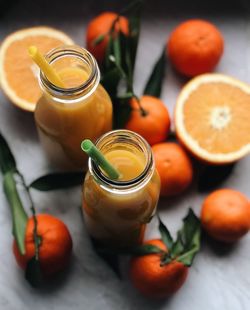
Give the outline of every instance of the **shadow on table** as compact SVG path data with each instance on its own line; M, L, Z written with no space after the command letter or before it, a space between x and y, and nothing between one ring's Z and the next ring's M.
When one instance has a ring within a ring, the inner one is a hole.
M120 296L126 300L126 302L130 307L127 308L136 309L150 310L155 309L153 310L167 309L167 306L171 303L174 298L178 297L179 292L181 292L181 290L174 295L168 298L156 299L143 296L136 288L135 289L129 278L129 264L128 262L129 258L122 260L122 283L121 281L122 287L122 292L124 292Z
M232 243L226 243L217 241L209 236L206 232L203 231L202 234L202 247L208 247L219 257L223 257L231 254L232 252L237 251L237 249L239 246L240 241Z
M33 112L30 112L24 111L16 107L11 103L7 100L4 103L4 116L6 124L10 124L11 125L11 129L15 135L16 132L16 137L24 142L28 140L33 142L37 142L38 141L38 137L34 119L34 115Z

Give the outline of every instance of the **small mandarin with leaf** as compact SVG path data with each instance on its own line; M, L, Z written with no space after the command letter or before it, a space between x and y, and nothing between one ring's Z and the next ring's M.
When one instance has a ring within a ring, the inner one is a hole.
M168 111L162 100L153 96L145 95L138 99L134 98L131 99L130 104L132 110L129 118L125 126L126 129L133 131L139 134L146 139L149 144L152 145L165 141L169 133L170 127L170 119Z
M161 181L161 196L172 196L180 194L188 188L192 182L193 178L193 169L192 162L185 150L181 146L176 143L172 142L166 142L153 145L152 149L155 161L157 171L158 171Z
M87 27L86 40L87 49L92 53L99 63L102 63L104 59L106 50L109 40L111 33L112 27L114 24L114 35L120 31L125 35L129 35L129 28L128 19L125 17L112 12L104 12L91 20Z
M162 266L161 255L157 253L132 258L130 265L130 275L133 285L144 295L148 297L158 298L162 298L167 297L175 293L184 283L187 277L188 273L188 268L183 263L174 261ZM143 245L153 245L158 247L164 251L167 251L167 246L160 240L156 239L154 240L146 241Z
M248 199L240 192L235 190L229 189L221 189L213 192L205 199L202 206L201 215L201 222L204 229L210 236L219 241L226 242L230 243L236 241L245 235L249 231L250 227L250 204Z
M188 273L188 269L192 264L195 256L200 248L200 221L190 208L188 213L183 220L183 226L178 232L176 241L174 241L166 226L159 220L159 230L161 235L161 239L154 239L145 242L137 248L130 262L130 277L133 284L141 293L147 297L156 298L165 298L177 292L182 286L186 280Z
M46 214L41 214L36 216L37 220L37 234L39 238L40 242L39 251L39 260L41 268L42 274L45 276L50 276L58 272L63 270L68 264L70 260L72 249L72 239L68 229L64 223L56 217ZM13 246L13 251L17 262L22 269L26 269L28 263L35 255L34 230L34 218L30 217L27 223L25 239L25 254L21 255L18 248L16 241L14 241Z
M204 20L194 19L183 22L178 26L177 26L171 34L167 44L167 53L171 62L177 71L189 77L192 77L204 73L212 71L219 61L223 53L224 45L223 37L219 30L211 23Z

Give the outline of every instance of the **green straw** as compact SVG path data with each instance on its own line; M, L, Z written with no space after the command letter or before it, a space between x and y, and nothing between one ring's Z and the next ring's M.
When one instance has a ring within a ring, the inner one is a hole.
M95 146L90 140L86 139L82 141L81 146L82 150L86 153L87 153L90 158L98 165L99 165L110 178L115 180L118 179L120 174L119 173L107 160L103 155Z

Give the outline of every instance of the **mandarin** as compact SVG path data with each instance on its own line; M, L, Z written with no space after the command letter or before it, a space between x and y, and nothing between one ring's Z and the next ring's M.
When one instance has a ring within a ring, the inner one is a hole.
M41 243L39 249L39 261L41 266L41 270L44 276L50 276L64 269L68 264L70 259L72 248L72 241L71 236L65 224L60 220L52 216L45 214L36 215L37 219L37 233L41 238ZM34 233L34 220L32 216L28 221L26 229L25 243L25 247L26 251L25 255L21 255L19 251L15 240L13 243L13 250L16 260L18 264L22 269L26 268L28 262L33 258L35 254Z
M153 146L152 149L155 161L157 171L158 171L161 181L161 196L171 196L176 195L181 193L188 188L192 181L193 177L193 168L191 160L187 154L181 146L176 143L172 142L166 142L164 143L160 143Z
M139 134L147 140L147 142L151 145L164 141L167 137L169 132L170 126L170 119L168 111L163 101L155 97L146 95L140 98L138 103L137 99L133 98L130 102L132 110L128 121L125 126L126 129L133 131Z
M169 296L175 293L184 283L187 277L188 273L188 268L180 262L173 261L164 265L161 264L161 254L149 254L144 256L132 257L130 264L130 277L133 284L142 294L148 297L157 298L164 298ZM143 244L148 244L156 246L165 251L167 250L166 245L160 240L156 239L154 240L147 241Z
M233 242L238 240L248 232L250 228L250 205L248 199L241 193L237 191L230 189L221 189L215 191L208 196L203 203L201 213L201 220L202 226L209 235L217 240L225 242Z
M118 16L118 14L111 12L104 12L91 20L87 27L86 40L87 49L92 53L99 63L103 62L105 55L106 48L109 41L109 32L111 29L112 25ZM118 20L115 24L114 33L118 33L120 31L125 35L129 35L129 27L128 20L125 16L120 16ZM99 39L102 35L103 37L99 43L94 41Z
M213 69L219 61L224 49L224 43L222 35L216 27L212 23L202 20L194 19L181 23L171 34L167 46L167 53L174 67L181 73L189 77L195 76L213 70Z

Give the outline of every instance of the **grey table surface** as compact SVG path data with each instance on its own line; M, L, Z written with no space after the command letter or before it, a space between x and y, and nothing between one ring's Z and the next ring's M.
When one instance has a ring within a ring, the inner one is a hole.
M32 195L39 212L47 212L59 217L67 224L72 234L74 243L72 263L65 275L41 290L32 289L24 279L22 271L17 267L12 252L11 219L7 203L0 186L0 309L12 310L45 309L119 309L130 310L134 309L205 310L246 310L250 309L250 234L232 247L220 246L210 242L203 242L201 252L196 258L185 285L174 297L161 301L154 301L144 298L131 286L127 274L127 261L122 262L123 279L119 280L109 268L93 251L80 214L80 189L43 193L32 191ZM180 21L195 17L205 18L215 23L223 33L225 40L225 50L224 55L216 71L228 74L250 83L250 18L247 0L241 3L226 1L211 1L202 5L202 1L176 1L172 4L159 0L146 2L136 68L135 83L136 90L140 95L154 60L158 56L169 33ZM62 29L72 36L79 45L84 45L84 35L87 23L91 18L103 10L120 9L124 1L52 1L26 1L0 2L6 8L0 12L0 41L11 31L24 27L35 25L49 25ZM32 114L23 112L12 106L0 92L0 130L8 140L15 154L19 168L28 183L37 177L53 170L46 161L39 144ZM188 192L178 198L161 200L159 207L160 215L173 233L177 230L189 206L192 206L198 215L205 195L197 193L196 184ZM248 157L238 162L229 178L220 186L237 189L250 196L249 182L250 158ZM172 114L175 101L184 81L169 68L165 79L162 97ZM154 219L147 229L147 238L158 236L157 223Z

